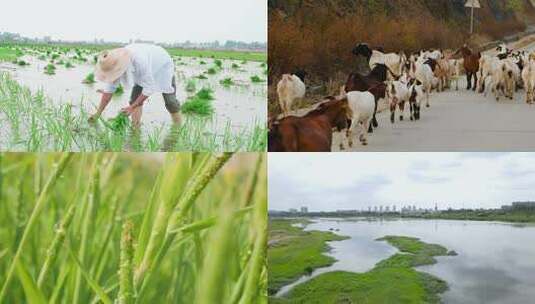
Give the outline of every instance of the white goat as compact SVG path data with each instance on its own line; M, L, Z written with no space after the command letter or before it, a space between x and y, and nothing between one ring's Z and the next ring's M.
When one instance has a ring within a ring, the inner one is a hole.
M388 100L390 108L391 114L391 122L394 123L395 121L395 111L398 106L400 110L400 120L403 121L404 117L404 113L405 103L409 103L409 97L410 97L407 78L404 73L404 77L400 78L400 80L396 81L388 82L386 90L386 96Z
M359 128L358 134L360 142L364 145L368 145L367 138L368 131L375 109L375 97L369 92L350 91L346 95L349 107L352 113L349 118L353 121L347 131L346 136L349 148L353 146L353 133ZM340 147L343 149L343 142Z
M288 116L291 109L295 100L298 99L303 98L306 92L306 87L303 79L296 75L284 74L279 82L277 86L277 91L279 99L279 103L283 116L284 117Z
M522 77L524 84L524 85L526 92L526 103L531 104L535 101L535 61L531 60L529 60L526 64L522 72Z
M426 99L426 107L430 107L429 101L429 97L434 84L438 83L435 78L434 74L430 66L424 63L423 57L419 57L417 61L411 63L411 72L410 74L412 78L419 80L422 84Z
M464 59L449 59L449 63L450 69L449 67L450 75L450 87L453 80L455 82L456 90L460 89L459 88L459 81L462 75L464 75Z
M497 101L499 101L500 97L500 91L505 97L506 93L505 91L506 85L506 78L505 76L507 72L507 68L504 61L498 60L491 73L492 88L492 92L494 95Z
M483 55L480 59L479 77L477 87L478 92L482 93L486 96L487 92L486 91L486 84L488 80L492 78L493 71L500 68L500 62L499 58L487 55Z
M370 69L374 68L376 64L385 64L394 74L399 75L401 74L403 66L406 61L406 56L402 53L399 54L395 53L385 53L381 51L377 50L373 50L368 44L364 43L359 43L353 50L353 54L357 55L361 55L367 58L369 65ZM390 74L388 79L392 79Z
M423 88L423 86L421 82L413 78L409 84L409 94L410 116L410 120L420 120L420 113L421 103L425 95Z

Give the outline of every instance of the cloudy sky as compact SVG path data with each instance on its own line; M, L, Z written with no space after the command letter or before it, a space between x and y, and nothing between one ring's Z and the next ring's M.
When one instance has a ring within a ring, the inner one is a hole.
M267 41L267 5L265 0L230 0L222 1L206 0L184 1L159 0L143 1L134 0L130 1L122 0L118 1L96 0L88 1L52 0L48 1L36 0L16 0L14 1L3 1L0 22L0 31L16 32L28 37L40 37L50 35L53 39L74 40L91 40L95 38L125 42L131 39L153 40L158 42L193 41L198 42L220 40L262 41Z
M365 153L333 153L303 154L295 153L279 154L271 153L269 157L269 198L270 210L284 210L306 206L312 211L366 209L370 206L381 205L396 205L400 207L408 203L424 208L432 208L436 202L439 208L487 207L496 207L518 200L535 200L535 153Z

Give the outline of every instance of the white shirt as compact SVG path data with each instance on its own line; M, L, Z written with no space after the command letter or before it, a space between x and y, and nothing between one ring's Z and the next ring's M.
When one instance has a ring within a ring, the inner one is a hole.
M156 93L163 93L170 94L175 91L172 85L172 81L175 69L174 62L166 50L159 46L150 44L131 44L124 47L130 51L131 57L131 61L123 75L118 80L113 83L103 83L101 90L106 93L113 93L121 83L126 88L130 88L136 85L143 87L142 94L146 96L150 96Z

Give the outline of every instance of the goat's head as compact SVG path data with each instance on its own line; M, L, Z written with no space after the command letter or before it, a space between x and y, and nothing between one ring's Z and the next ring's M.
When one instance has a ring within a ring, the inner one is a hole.
M372 55L373 52L372 51L368 44L364 43L359 43L352 51L353 54L357 56L360 55L365 57L368 59L370 59Z
M293 74L299 78L302 82L304 82L306 77L308 74L305 70L301 69L297 69L299 70L296 70Z

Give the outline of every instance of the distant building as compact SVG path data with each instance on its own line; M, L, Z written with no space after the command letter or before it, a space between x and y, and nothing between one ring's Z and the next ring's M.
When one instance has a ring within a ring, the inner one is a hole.
M297 209L293 208L289 209L289 212L292 213L296 213L299 211Z
M308 213L308 207L301 207L301 213Z
M527 201L525 202L513 202L512 205L512 209L515 210L522 210L535 211L535 202L533 201Z

